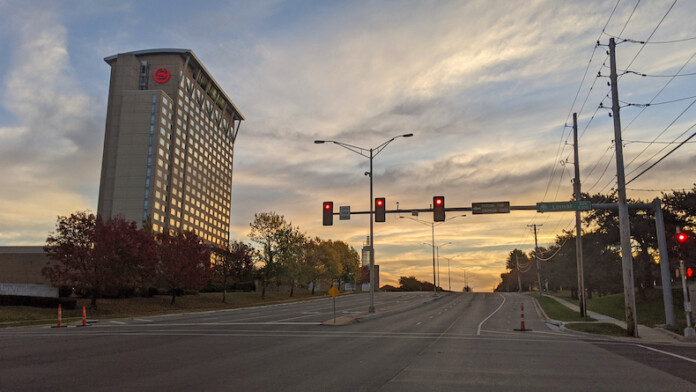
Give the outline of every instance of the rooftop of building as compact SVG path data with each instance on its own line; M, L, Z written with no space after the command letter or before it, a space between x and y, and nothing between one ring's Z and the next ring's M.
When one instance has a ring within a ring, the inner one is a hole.
M185 58L189 55L189 62L193 61L193 64L204 72L206 77L211 81L217 90L234 110L239 119L244 120L245 118L241 112L227 95L224 90L191 49L167 48L160 48L158 49L147 49L121 53L103 58L105 62L110 65L117 60L119 54L129 54L137 57L142 55L165 54L178 54Z

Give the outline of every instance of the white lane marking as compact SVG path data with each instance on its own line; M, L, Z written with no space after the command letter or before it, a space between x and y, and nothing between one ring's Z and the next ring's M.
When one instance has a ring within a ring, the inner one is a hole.
M144 322L151 322L154 320L147 319L136 318L133 320L137 321Z
M112 320L112 321L109 322L113 323L122 325L127 323L125 322L124 322Z
M694 363L696 363L696 360L676 354L665 351L660 350L650 347L639 344L636 344L636 346L640 347L657 352L675 357L681 359Z
M415 325L417 326L423 323L421 322L419 322Z
M501 309L506 300L505 297L498 293L503 299L502 303L500 304L498 308L489 315L478 325L477 334L478 335L480 335L482 325L498 311Z

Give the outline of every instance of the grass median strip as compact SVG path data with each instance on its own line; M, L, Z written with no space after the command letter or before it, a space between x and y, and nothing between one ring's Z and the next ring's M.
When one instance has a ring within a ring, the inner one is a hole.
M646 289L643 295L638 291L636 295L636 312L639 324L651 327L666 323L663 300L663 294L661 289L653 288L655 289ZM623 293L600 296L596 295L587 299L587 308L588 310L614 318L618 320L625 320L625 302ZM681 289L673 289L672 294L673 299L674 313L676 317L676 327L673 331L682 331L686 324L683 308L683 297ZM570 297L570 292L566 291L560 291L551 294L577 305L578 301Z
M594 321L594 319L590 317L580 317L579 312L571 309L561 304L555 300L547 296L544 296L540 298L536 298L549 318L555 320L567 322L576 321Z
M63 309L63 323L75 323L81 320L82 306L86 306L88 319L130 318L175 313L210 311L268 305L329 297L324 292L314 294L296 291L295 296L291 298L284 292L267 292L265 301L257 292L227 292L227 303L221 303L222 293L203 293L178 297L174 305L170 304L171 296L155 296L147 298L137 297L111 299L107 298L101 298L97 300L98 310L90 309L90 299L79 298L75 309ZM0 306L0 328L12 326L47 324L55 324L57 319L57 308L42 308L23 306Z

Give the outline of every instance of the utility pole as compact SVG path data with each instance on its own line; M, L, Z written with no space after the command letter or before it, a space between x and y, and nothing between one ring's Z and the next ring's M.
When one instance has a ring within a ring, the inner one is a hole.
M522 293L521 279L520 273L521 274L519 263L518 256L518 255L519 254L515 253L516 262L517 270L518 289L518 292Z
M576 210L575 214L576 222L576 255L579 295L579 308L581 317L586 317L586 307L584 281L583 256L581 226L581 214L580 210ZM577 113L573 113L574 152L574 169L575 178L573 183L574 187L575 198L576 202L581 200L581 188L579 164L578 139Z
M538 252L537 231L537 226L538 225L534 224L532 225L528 225L528 227L533 227L534 231L535 245L535 254L537 271L539 295L541 298L543 289L540 274L540 261ZM542 226L544 225L540 225L538 226Z
M672 288L671 283L667 248L664 224L663 212L661 206L661 202L659 198L655 198L653 202L655 213L656 228L660 260L661 277L663 292L663 300L665 311L666 324L671 327L675 327L675 317L673 305Z
M617 80L615 48L616 44L614 38L610 38L609 43L610 71L610 78L612 101L612 111L614 126L614 140L616 155L617 176L618 208L622 264L623 279L625 299L625 311L627 327L627 333L629 336L638 337L638 332L635 299L634 280L634 274L632 260L632 253L630 239L630 225L626 194L621 127L620 116L620 111Z
M448 289L451 293L451 273L450 264L450 260L451 259L447 258L448 264Z

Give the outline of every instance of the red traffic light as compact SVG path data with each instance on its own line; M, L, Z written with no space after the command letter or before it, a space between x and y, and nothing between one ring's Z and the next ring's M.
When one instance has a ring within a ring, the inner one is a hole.
M694 277L694 269L690 267L686 269L686 277L689 278L689 279Z
M375 222L385 222L386 220L386 203L385 198L375 198L375 209L374 214L375 212L374 218Z
M440 222L445 221L445 201L444 196L433 196L433 214L434 212L433 218L434 222Z
M681 232L676 235L677 242L683 244L687 242L688 236L686 233L682 232Z
M333 223L333 202L329 201L323 203L323 225L326 226L331 226Z

